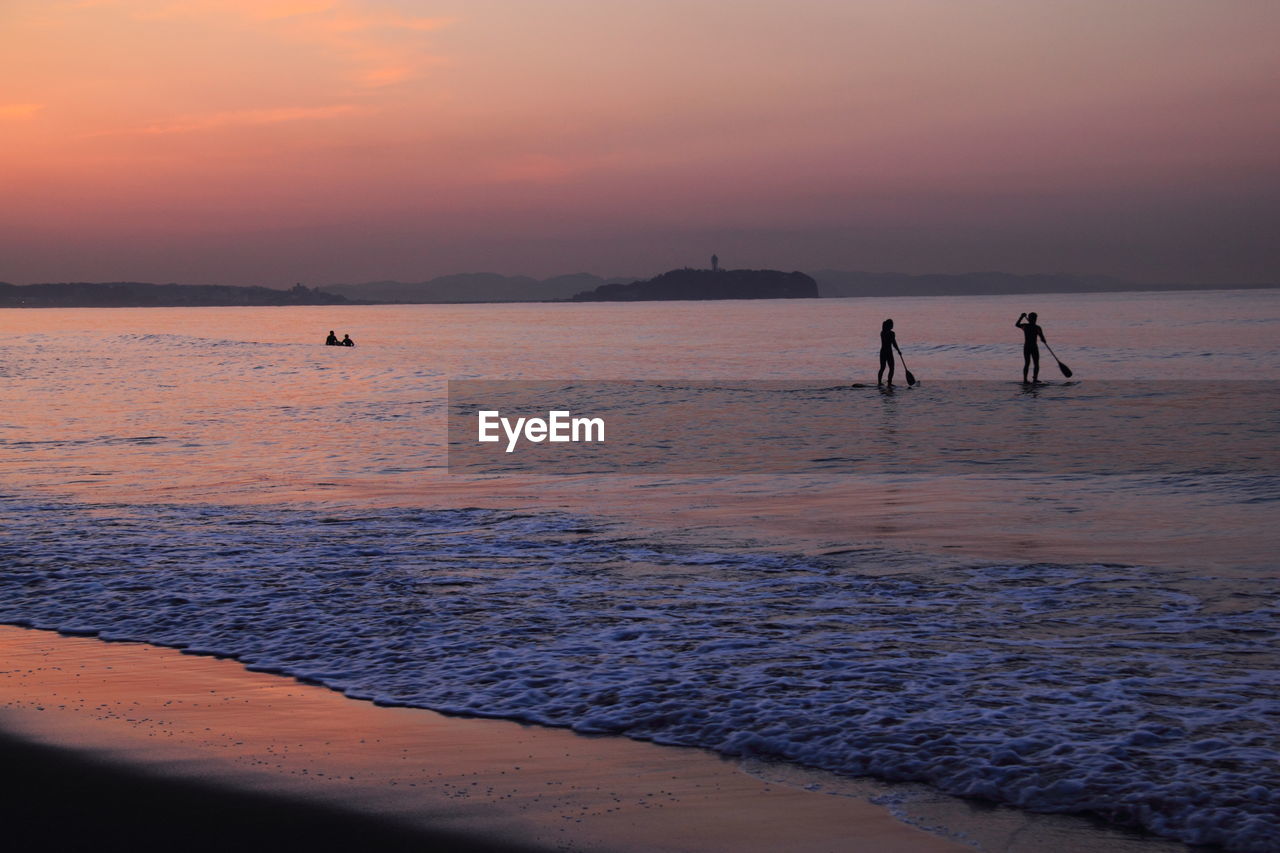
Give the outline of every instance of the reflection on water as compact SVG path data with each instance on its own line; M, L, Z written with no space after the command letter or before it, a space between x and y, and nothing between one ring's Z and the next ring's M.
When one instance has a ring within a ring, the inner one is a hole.
M1236 474L1275 485L1280 474L1280 446L1274 437L1280 425L1280 382L1112 381L1035 386L1031 392L1014 383L938 381L881 399L886 390L794 382L604 381L529 381L473 380L449 382L449 468L454 474L513 473L733 474L806 473L829 479L842 475L892 474L1017 476ZM527 418L548 424L551 411L560 411L560 441L533 440L519 428ZM598 422L597 435L582 426L578 442L571 439L572 423ZM478 441L484 411L491 441Z
M1242 458L1240 428L1260 461L1275 455L1273 383L1280 379L1280 294L1259 292L684 304L0 311L0 468L6 524L0 532L4 619L226 652L367 696L780 757L812 766L910 779L1035 810L1087 811L1177 838L1266 850L1280 806L1275 731L1275 471ZM890 315L920 389L848 389L878 441L900 447L939 414L947 378L1011 381L968 432L977 450L1013 456L1051 423L1027 418L1061 406L1052 421L1095 450L1161 405L1163 424L1233 425L1210 447L1184 433L1152 451L1163 464L1103 474L1091 469L1008 472L823 468L787 473L551 477L467 475L446 471L447 379L820 381L842 389L874 378L880 321ZM1023 391L1017 313L1033 308L1080 385ZM1197 384L1193 397L1151 398L1153 380L1243 380L1258 386ZM361 341L353 350L322 346L330 327ZM1109 423L1088 419L1105 397Z
M1020 311L1035 307L1059 355L1073 363L1082 397L1103 381L1116 405L1140 411L1144 383L1125 396L1125 380L1280 379L1280 290L1181 294L995 297L593 305L411 306L0 311L5 410L0 411L0 477L9 490L127 501L371 500L439 506L568 505L682 530L689 510L719 530L738 524L826 547L888 527L920 539L996 556L1022 554L1010 541L1051 545L1038 558L1079 558L1068 545L1093 539L1105 547L1088 558L1259 567L1274 545L1273 526L1258 524L1275 484L1238 466L1235 482L1196 469L1122 482L1070 477L1004 486L1008 471L985 483L982 470L909 482L891 518L870 495L886 485L873 475L849 477L845 468L759 484L746 477L583 478L550 484L536 477L471 478L445 473L447 379L664 379L864 383L874 378L880 321L890 315L921 387L880 397L871 387L843 394L859 411L872 411L887 440L915 427L938 380L1006 378L1013 400L1020 393L1021 335L1011 324ZM1011 404L989 414L998 454L1026 447L1018 432L1025 414ZM323 347L324 334L333 327L362 341L355 349ZM995 515L983 512L1006 491L1020 502ZM1193 405L1219 406L1204 384ZM1064 422L1082 423L1085 406L1063 412ZM1075 427L1052 434L1057 443L1081 434ZM1063 388L1052 385L1038 401L1052 403ZM1221 396L1242 399L1234 384Z

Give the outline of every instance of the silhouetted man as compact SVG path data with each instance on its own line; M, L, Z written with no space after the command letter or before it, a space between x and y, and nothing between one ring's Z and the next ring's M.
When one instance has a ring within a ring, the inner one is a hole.
M345 334L341 342L341 345L347 347L354 347L355 345L349 336L349 334Z
M895 361L892 350L897 349L900 356L902 352L898 346L893 328L893 319L886 319L882 324L882 329L880 334L881 342L879 357L879 370L877 376L877 384L881 385L886 366L888 370L888 385L892 386L895 369Z
M332 329L327 336L325 343L326 346L335 346L339 345L339 341L334 331Z
M1027 313L1023 312L1015 324L1024 334L1024 353L1023 382L1027 383L1027 375L1029 367L1034 363L1034 369L1032 381L1038 381L1040 358L1038 346L1038 341L1046 341L1042 328L1037 324L1037 316L1036 312ZM1024 317L1027 322L1023 322Z

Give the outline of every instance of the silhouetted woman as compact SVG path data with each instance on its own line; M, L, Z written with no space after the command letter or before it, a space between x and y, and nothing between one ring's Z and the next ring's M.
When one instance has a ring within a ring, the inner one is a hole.
M325 343L326 346L335 346L339 345L339 341L334 331L332 329L327 336Z
M1033 381L1038 381L1040 358L1038 346L1038 341L1046 341L1042 328L1037 323L1037 316L1036 312L1027 313L1023 312L1015 324L1024 334L1024 353L1023 382L1027 383L1027 375L1029 367L1034 364ZM1024 317L1028 322L1023 322Z
M882 325L882 329L880 333L881 345L879 356L879 370L877 376L877 385L882 384L882 378L887 366L888 369L888 384L892 386L895 369L895 361L892 350L897 349L899 356L902 352L898 346L893 328L893 319L886 319Z

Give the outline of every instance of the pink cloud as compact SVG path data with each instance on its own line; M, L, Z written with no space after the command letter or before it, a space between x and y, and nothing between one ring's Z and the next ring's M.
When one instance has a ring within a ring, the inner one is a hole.
M43 109L45 105L36 103L0 104L0 120L22 120L31 118L37 113Z
M294 107L229 111L185 116L166 122L160 122L135 128L107 132L99 135L134 134L154 135L184 133L240 126L267 125L298 121L331 119L350 115L367 109L354 105L342 104L322 107Z

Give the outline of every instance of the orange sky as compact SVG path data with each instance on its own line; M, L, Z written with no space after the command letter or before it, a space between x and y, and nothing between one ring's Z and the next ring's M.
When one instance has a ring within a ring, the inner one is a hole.
M1233 0L465 0L0 0L0 282L125 279L277 285L382 279L416 280L451 272L647 274L719 254L732 266L950 271L1094 272L1193 281L1280 281L1280 50L1280 2Z

